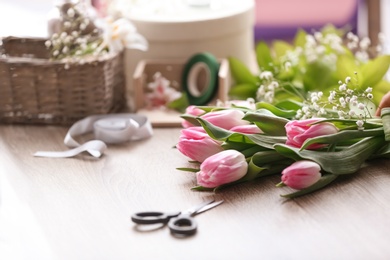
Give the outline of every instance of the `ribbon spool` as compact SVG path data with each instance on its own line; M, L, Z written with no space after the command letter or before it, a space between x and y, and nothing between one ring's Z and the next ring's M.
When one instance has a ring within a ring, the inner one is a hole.
M93 115L80 120L73 124L67 133L64 140L64 144L69 147L73 147L75 148L65 151L56 152L50 151L38 151L33 155L37 157L52 157L59 158L72 157L82 152L86 151L96 158L100 157L107 148L106 143L114 144L143 139L152 136L152 127L148 119L144 116L132 114L113 114L109 115ZM82 144L78 143L74 138L74 136L88 133L89 132L93 132L96 140L92 140Z
M201 53L195 55L191 57L185 65L182 79L183 89L187 96L188 100L191 105L206 105L214 96L217 91L218 83L218 76L219 64L217 60L214 56L209 53ZM203 84L199 84L201 79L200 76L204 71Z

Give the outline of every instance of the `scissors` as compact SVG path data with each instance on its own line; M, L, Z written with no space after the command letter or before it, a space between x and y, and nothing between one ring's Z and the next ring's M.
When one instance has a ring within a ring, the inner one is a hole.
M198 205L192 207L184 211L180 212L167 213L150 211L151 212L142 212L136 213L132 215L131 219L134 223L141 224L155 224L160 223L164 225L168 223L168 226L172 234L177 235L184 235L189 236L195 234L197 229L197 223L193 217L198 214L202 213L223 203L223 200L217 201L213 200L209 200Z

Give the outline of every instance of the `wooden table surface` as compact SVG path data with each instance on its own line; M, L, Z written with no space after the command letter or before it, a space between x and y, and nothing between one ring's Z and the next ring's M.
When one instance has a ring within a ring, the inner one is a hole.
M67 127L47 126L24 126L0 125L0 259L215 259L390 259L390 161L375 161L353 176L338 180L330 187L310 195L292 200L286 200L278 195L288 192L287 188L274 188L280 180L279 176L273 176L223 190L216 194L192 191L191 187L196 184L194 173L177 171L176 167L189 166L186 158L173 148L178 139L180 128L154 129L154 136L146 140L111 146L101 159L93 159L87 155L66 159L36 158L31 155L38 150L64 150L63 139L67 131ZM196 217L199 226L196 236L183 239L172 237L167 227L151 231L133 224L129 218L134 212L148 210L174 211L184 209L209 198L225 199L223 204Z

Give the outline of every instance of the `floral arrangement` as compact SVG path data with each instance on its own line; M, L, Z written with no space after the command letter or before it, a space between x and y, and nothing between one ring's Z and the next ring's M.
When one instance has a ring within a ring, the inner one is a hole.
M146 50L148 46L146 39L138 33L134 25L129 20L122 18L114 20L110 17L103 19L97 17L91 14L93 12L80 2L75 3L65 3L58 7L59 11L59 18L51 23L54 31L49 40L44 43L50 51L52 59L57 60L85 61L88 57L92 58L106 54L115 54L120 52L125 48L131 48L135 49Z
M390 109L377 107L381 98L390 88L390 83L383 79L390 65L390 56L378 54L379 48L370 46L368 38L360 39L352 33L345 34L331 26L326 26L322 31L309 34L303 31L298 31L293 44L281 41L272 42L272 47L261 41L256 48L259 71L254 74L237 59L230 58L231 72L236 84L230 90L232 101L214 106L188 106L184 115L183 129L176 147L180 152L191 159L193 167L177 168L184 171L195 172L198 186L192 189L211 191L231 185L254 180L268 175L281 174L281 180L276 186L288 186L292 191L281 196L292 198L310 193L328 185L340 176L357 172L365 162L375 158L388 158L390 154Z

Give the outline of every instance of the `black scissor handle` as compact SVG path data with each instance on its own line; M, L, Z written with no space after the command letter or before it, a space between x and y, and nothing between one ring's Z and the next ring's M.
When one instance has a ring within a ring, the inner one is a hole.
M171 213L157 212L138 212L140 213L136 213L131 216L131 220L135 223L140 224L156 224L158 223L167 224L171 218L178 216L180 212Z
M171 232L171 233L175 234L184 235L192 235L196 233L197 227L197 223L194 219L194 218L189 215L180 215L180 216L173 218L169 221L168 226Z

